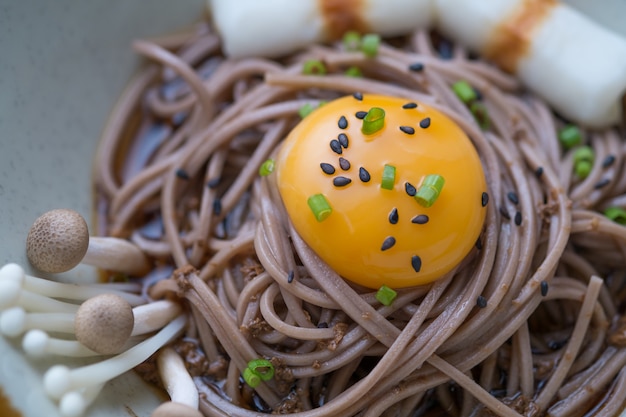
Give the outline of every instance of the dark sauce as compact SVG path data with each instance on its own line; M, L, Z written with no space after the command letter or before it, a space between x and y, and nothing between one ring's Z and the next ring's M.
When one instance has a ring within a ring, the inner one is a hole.
M0 386L0 415L3 417L22 417L22 413L13 406L10 400Z

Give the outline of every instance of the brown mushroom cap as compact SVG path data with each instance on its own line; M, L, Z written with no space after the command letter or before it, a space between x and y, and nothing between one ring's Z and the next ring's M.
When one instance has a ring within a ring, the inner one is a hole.
M91 298L82 303L77 312L75 318L74 327L77 340L90 349L101 354L114 354L119 352L131 335L134 324L134 317L131 305L120 296L113 294L103 294Z
M163 403L152 412L151 417L203 417L202 413L198 410L191 407L187 405L180 403L168 401Z
M27 257L34 267L44 272L55 273L64 272L78 265L87 252L89 241L89 235L87 223L83 217L75 211L67 209L57 209L45 213L35 220L28 234L27 241Z

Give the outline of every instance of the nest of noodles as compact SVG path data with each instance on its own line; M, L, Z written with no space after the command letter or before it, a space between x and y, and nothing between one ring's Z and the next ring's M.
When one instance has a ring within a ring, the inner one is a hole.
M626 384L626 323L624 319L626 228L601 214L607 207L626 205L625 148L617 128L582 133L596 154L589 174L584 180L573 174L573 150L563 151L557 139L557 129L565 123L540 100L522 89L516 80L454 45L422 32L383 42L375 58L343 50L342 44L319 46L281 60L251 59L229 60L220 53L219 39L207 25L201 25L183 35L135 43L135 49L150 62L124 92L103 135L97 159L96 182L104 234L127 236L154 259L155 271L143 281L151 298L177 297L187 306L193 323L175 347L183 356L201 392L201 411L208 416L256 416L260 412L304 416L410 416L549 415L553 416L616 415L623 407ZM477 148L485 168L490 197L484 230L475 248L454 271L431 285L402 289L391 306L380 305L372 291L349 284L322 263L292 229L270 177L260 177L257 169L298 121L300 107L356 92L391 95L429 104L446 113L465 130ZM477 90L489 116L489 127L482 130L469 110L450 89L451 84L463 78ZM273 379L252 389L240 378L248 360L267 357L277 370ZM330 72L326 76L302 75L303 61L313 58L323 61ZM343 75L349 67L359 67L362 78Z

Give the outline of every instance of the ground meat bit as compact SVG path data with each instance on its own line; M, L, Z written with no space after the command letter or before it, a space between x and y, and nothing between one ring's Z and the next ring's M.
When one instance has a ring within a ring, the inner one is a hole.
M525 396L521 395L516 396L502 399L502 402L525 417L537 417L540 415L540 411L536 404L529 398ZM481 410L476 414L479 417L494 417L498 415L482 405L480 405Z
M317 369L321 368L321 364L318 360L314 360L311 366L313 369Z
M345 323L338 323L333 326L334 339L327 344L327 349L334 351L337 347L343 338L349 326Z
M211 363L200 348L197 342L189 340L180 340L174 346L174 348L183 359L187 369L191 376L210 376L219 379L225 378L228 364L228 362L225 357L220 357Z
M272 414L279 415L289 414L304 411L303 407L297 394L292 390L283 400L278 407L275 408L272 412Z
M246 325L239 326L243 334L249 333L253 338L261 334L269 332L272 330L272 327L264 320L258 317L256 317Z
M156 364L156 359L155 354L148 359L134 368L135 372L144 380L149 383L157 386L163 388L158 374L158 370Z
M274 381L280 393L286 393L290 391L292 387L295 380L291 369L287 367L282 359L275 357L271 357L270 361L274 367Z
M240 268L241 272L243 275L245 280L248 281L252 279L260 274L264 271L263 267L257 259L250 257L246 257L243 262Z

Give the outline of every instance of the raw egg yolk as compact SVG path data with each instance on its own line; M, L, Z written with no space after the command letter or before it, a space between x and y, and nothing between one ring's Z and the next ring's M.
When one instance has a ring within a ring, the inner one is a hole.
M288 135L276 158L277 185L287 212L296 230L310 247L330 266L344 278L360 285L375 289L384 285L397 288L427 284L441 277L458 265L474 246L482 230L488 198L484 172L478 154L466 134L446 115L424 104L393 97L356 94L335 100L320 107L304 118Z

